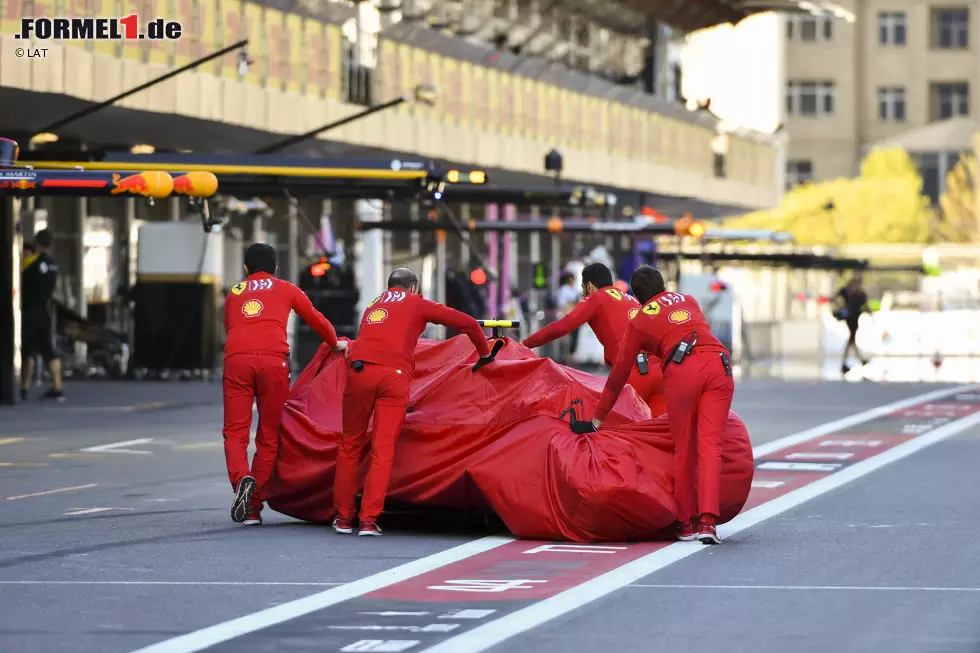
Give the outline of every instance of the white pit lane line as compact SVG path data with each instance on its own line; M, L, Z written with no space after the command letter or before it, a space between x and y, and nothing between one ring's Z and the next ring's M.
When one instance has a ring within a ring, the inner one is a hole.
M515 538L491 536L474 541L341 586L139 649L131 653L194 653L223 642L276 625L448 565L510 542ZM425 649L425 653L478 653L632 584L672 563L709 548L696 542L680 542L668 546L540 602ZM717 530L723 538L728 537L938 442L954 436L980 423L980 412L954 421L823 479L817 481L743 513ZM754 448L754 456L758 457L916 405L976 390L979 386L967 385L932 392L882 406L806 430Z

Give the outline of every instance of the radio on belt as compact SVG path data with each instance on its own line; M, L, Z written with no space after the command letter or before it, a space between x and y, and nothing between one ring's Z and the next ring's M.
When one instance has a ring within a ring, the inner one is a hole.
M670 360L676 364L680 364L684 359L693 349L697 342L698 338L697 332L692 332L680 342L675 349Z
M362 360L356 360L352 362L351 366L354 371L359 372L364 369L364 364Z
M642 375L647 375L649 370L648 365L648 357L646 353L640 353L637 357L636 361L639 372Z

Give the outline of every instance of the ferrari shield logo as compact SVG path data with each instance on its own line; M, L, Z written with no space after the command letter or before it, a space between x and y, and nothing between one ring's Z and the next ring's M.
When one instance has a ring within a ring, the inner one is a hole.
M648 315L655 316L660 313L660 308L659 304L655 302L651 302L651 303L643 307L642 310L643 313Z
M379 324L383 322L388 316L388 312L384 309L379 308L371 311L367 317L367 324Z
M248 283L247 281L243 281L232 287L231 292L235 295L239 295L247 289Z
M682 324L687 322L691 320L691 313L686 310L676 310L671 312L668 316L669 321L675 324Z
M639 309L634 308L629 311L629 319L631 320L636 317L636 316L639 312Z
M623 297L619 290L611 288L604 291L614 299L618 301L622 300Z

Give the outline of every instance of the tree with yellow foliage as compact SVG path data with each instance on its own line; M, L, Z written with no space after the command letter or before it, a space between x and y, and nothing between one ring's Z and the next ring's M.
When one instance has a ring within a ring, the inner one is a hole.
M980 242L980 213L977 209L976 183L980 176L980 171L975 153L963 154L958 162L947 174L945 191L940 200L941 214L936 226L936 235L941 241L957 243L971 243Z
M922 195L922 180L911 158L903 148L875 149L862 161L861 176L854 179L838 179L825 182L804 184L791 189L777 208L752 213L726 221L725 226L740 229L768 229L791 232L799 244L817 245L868 243L920 243L927 242L934 217L928 197Z

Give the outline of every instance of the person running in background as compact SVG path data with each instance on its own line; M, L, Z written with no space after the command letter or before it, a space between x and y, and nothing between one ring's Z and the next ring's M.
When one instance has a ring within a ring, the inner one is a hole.
M615 288L610 270L602 263L591 263L582 270L582 288L584 299L562 318L540 329L523 340L522 344L531 349L543 346L580 328L587 322L604 348L604 363L611 369L616 361L631 319L639 312L641 307L637 300ZM666 413L666 404L660 360L644 352L635 362L629 376L628 382L640 397L650 408L653 417Z
M36 233L33 253L29 254L26 245L22 271L21 299L22 303L22 354L20 399L26 401L35 370L35 358L40 356L48 368L53 386L43 394L41 398L64 402L61 360L55 344L55 333L53 295L57 281L59 267L49 252L53 243L52 233L47 228Z
M842 354L842 361L841 368L842 374L847 374L850 370L847 362L851 350L861 361L862 365L867 365L868 359L859 350L856 341L856 337L859 327L859 320L862 313L866 312L871 313L868 304L868 297L863 287L861 273L855 273L844 287L837 292L837 310L834 315L840 320L845 322L849 333L849 337Z

